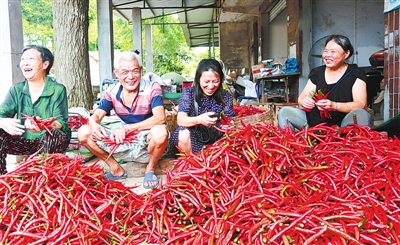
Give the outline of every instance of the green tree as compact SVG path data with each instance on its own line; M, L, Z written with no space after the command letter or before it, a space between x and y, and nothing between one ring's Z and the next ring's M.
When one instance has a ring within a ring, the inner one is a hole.
M89 2L78 0L53 0L53 4L52 9L53 13L54 33L55 72L56 78L66 86L69 99L69 107L83 107L87 109L92 109L95 99L93 93L90 79L88 43L89 9Z
M89 8L88 13L89 19L88 38L89 51L97 51L98 49L98 37L97 18L97 4L96 0L89 0Z
M43 45L53 50L54 46L54 31L53 27L52 0L21 0L22 13L22 17L24 37L24 41L27 43L35 43ZM89 0L89 8L88 12L89 16L89 29L88 33L89 39L89 50L94 51L98 50L97 18L97 11L96 0Z
M117 16L113 14L114 42L114 49L126 51L128 50L132 50L133 46L133 41L132 26L128 24L129 23L121 19Z
M154 72L157 74L162 75L168 72L175 72L179 74L182 74L186 64L190 61L193 56L192 49L187 44L181 27L178 20L171 16L165 16L144 20L142 24L152 24L152 44L154 59Z
M22 18L24 37L24 41L27 43L35 43L40 44L52 49L53 45L53 25L52 4L52 0L21 0L22 9L22 13L23 19Z
M187 45L179 20L169 15L162 17L161 16L143 20L143 26L142 31L144 31L144 24L152 24L152 37L154 72L160 75L170 72L175 72L183 75L186 77L194 76L195 70L199 61L203 58L208 58L211 52L206 48L200 52ZM42 44L54 51L54 32L53 27L52 0L21 0L22 8L24 35L25 42ZM131 50L133 46L132 27L129 23L114 15L113 18L114 40L114 49L126 51ZM97 0L89 0L88 17L89 24L87 33L88 37L88 51L98 51L97 5ZM143 56L147 55L144 52ZM143 44L145 45L144 39Z

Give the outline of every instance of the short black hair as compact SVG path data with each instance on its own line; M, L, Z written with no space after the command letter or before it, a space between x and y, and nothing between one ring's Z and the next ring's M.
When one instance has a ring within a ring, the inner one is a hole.
M347 59L351 57L353 55L354 51L354 49L349 39L346 37L342 35L329 35L325 43L325 46L331 41L333 40L334 42L340 46L341 46L344 51L345 52L350 51L350 53Z
M49 74L54 62L54 56L52 52L47 48L43 46L35 44L28 44L23 48L22 52L23 54L26 50L33 49L37 50L40 54L41 56L42 62L49 61L49 65L46 69L46 75L48 75Z

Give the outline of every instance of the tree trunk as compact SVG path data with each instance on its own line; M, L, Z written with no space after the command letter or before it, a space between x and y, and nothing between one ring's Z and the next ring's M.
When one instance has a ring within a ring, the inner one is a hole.
M79 106L91 110L95 101L90 79L89 57L88 48L88 30L89 20L88 16L89 0L53 0L53 18L54 38L55 72L56 80L66 86L68 95L68 101L69 107L75 107Z

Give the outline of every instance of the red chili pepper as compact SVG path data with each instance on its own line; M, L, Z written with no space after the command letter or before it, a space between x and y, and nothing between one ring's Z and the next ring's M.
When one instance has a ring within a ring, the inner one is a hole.
M79 129L82 125L87 125L89 121L90 120L86 117L82 115L69 115L68 120L68 125L71 129L75 129L75 130Z
M330 91L329 91L325 94L320 90L318 90L318 91L311 94L312 97L315 102L317 102L321 100L327 99L330 93ZM331 118L331 116L329 110L336 110L332 108L324 108L324 110L320 110L320 117L326 119ZM301 109L307 112L311 112L312 109L310 108L306 108L304 107Z
M111 147L108 158L112 155L121 144L127 143L131 143L138 140L138 139L137 135L139 131L137 130L130 130L126 132L124 140L122 143L117 144L115 140L116 139L112 140L108 137L106 137L103 139L104 143L108 144Z
M38 131L45 130L51 135L52 135L51 130L50 130L53 126L53 124L56 119L56 117L51 117L46 119L42 119L38 117L34 116L29 116L25 114L22 113L24 119L29 120L31 123Z
M202 244L276 244L336 244L340 243L365 244L375 241L383 244L389 240L394 243L398 241L400 214L400 170L397 166L400 141L396 138L383 137L377 132L354 125L344 131L335 126L318 125L306 131L291 132L267 125L247 125L243 128L227 130L229 136L198 153L189 153L175 160L173 169L166 171L165 184L139 197L129 193L130 188L104 181L100 168L84 169L79 162L64 163L65 159L50 155L36 164L31 157L30 164L22 163L19 172L13 172L8 179L0 175L0 195L4 201L0 207L8 212L2 212L2 221L12 225L14 209L8 208L25 206L25 212L34 213L44 220L43 204L50 219L43 224L54 227L38 229L39 221L31 220L27 230L25 224L19 224L30 220L19 216L9 229L12 233L16 228L42 235L44 230L51 232L51 240L65 241L65 234L70 234L70 244L87 242L108 243L125 241L131 244L149 243L166 244L185 244L198 242ZM23 189L27 195L31 195L34 204L25 195L17 196ZM308 136L314 138L313 147L309 147ZM11 236L13 240L8 242L14 244L18 236ZM102 220L101 227L95 221ZM31 243L26 236L23 241ZM21 187L21 185L34 185L29 187Z
M221 116L221 117L220 121L222 125L230 125L231 121L222 111Z

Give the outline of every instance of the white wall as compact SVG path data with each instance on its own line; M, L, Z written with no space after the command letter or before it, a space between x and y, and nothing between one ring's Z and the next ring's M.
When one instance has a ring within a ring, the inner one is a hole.
M355 50L353 62L361 67L370 65L368 60L371 54L384 48L384 16L383 12L384 6L384 1L358 0L337 1L327 0L312 0L312 23L311 27L312 37L312 43L325 36L332 34L338 34L346 36L349 38Z
M269 28L269 42L270 44L268 48L268 58L274 58L274 62L278 61L282 64L284 64L288 57L287 36L287 16L286 10L284 10L270 23Z

